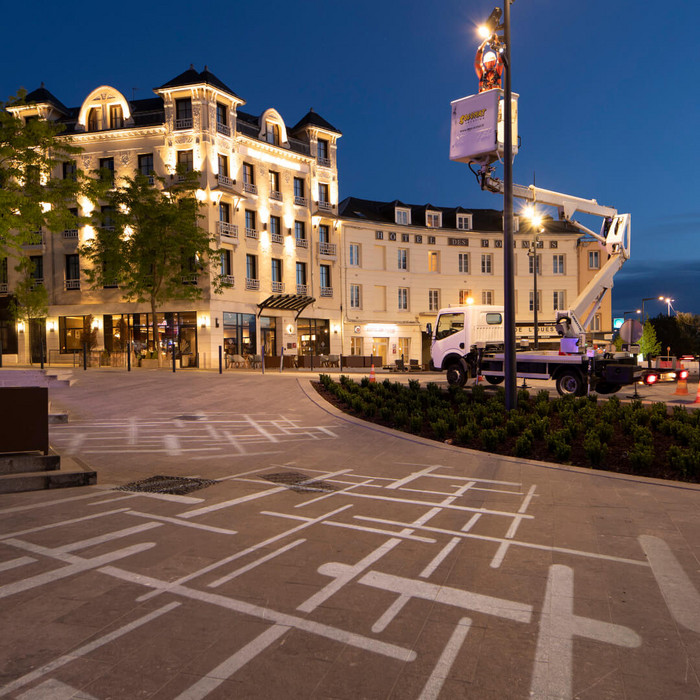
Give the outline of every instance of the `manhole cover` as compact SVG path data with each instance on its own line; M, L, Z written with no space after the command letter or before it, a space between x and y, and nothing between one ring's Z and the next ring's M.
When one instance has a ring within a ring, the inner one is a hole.
M194 491L202 489L217 483L216 481L207 479L179 477L157 475L152 477L137 481L117 487L115 490L137 492L155 493L177 495L184 495Z
M309 492L333 492L337 490L334 486L326 482L317 480L304 474L296 472L283 472L281 473L276 473L261 475L263 479L286 486L291 490L302 493Z

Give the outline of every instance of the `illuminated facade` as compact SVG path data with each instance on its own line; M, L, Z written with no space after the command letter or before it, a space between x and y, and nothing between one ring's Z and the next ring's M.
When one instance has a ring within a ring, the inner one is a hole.
M35 283L45 285L49 295L49 317L32 329L36 347L30 348L21 327L15 339L16 355L7 352L13 333L6 334L5 361L37 361L42 342L51 361L59 361L79 349L86 316L97 331L94 348L114 352L124 349L126 336L139 348L157 349L163 363L176 342L182 366L215 367L220 345L234 355L281 354L341 352L338 324L340 301L337 219L338 185L336 150L340 132L311 109L293 128L271 107L257 117L241 110L245 102L206 68L201 73L192 68L154 90L156 97L131 101L111 85L98 87L87 96L80 107L68 108L42 86L27 96L25 105L11 108L19 117L56 119L65 125L66 138L83 149L76 166L86 172L104 168L113 170L116 181L137 171L173 179L178 165L201 172L202 225L216 238L216 247L221 248L221 270L229 286L222 294L213 294L208 274L183 275L183 283L200 285L203 293L198 301L172 301L159 310L154 341L148 305L124 302L118 289L89 289L77 248L92 233L89 226L58 232L42 232L42 239L27 254L33 257ZM313 300L300 314L280 303L260 309L261 302L286 295ZM16 281L10 260L0 288L6 299ZM92 206L86 201L76 203L76 213L89 216ZM53 176L67 177L65 170Z
M382 356L383 365L402 358L428 363L430 354L426 324L433 323L438 308L469 303L503 305L503 262L502 213L496 210L452 208L348 198L341 202L344 280L343 333L345 351ZM516 216L515 253L516 324L518 338L533 343L533 313L535 300L533 279L534 251L537 256L537 292L539 339L558 338L554 324L557 309L567 309L596 271L587 267L589 251L598 251L599 263L605 262L605 250L595 243L584 241L580 232L562 221L546 220L538 241L533 244L534 232L525 222L520 226ZM610 330L610 297L608 293L596 319L598 338Z

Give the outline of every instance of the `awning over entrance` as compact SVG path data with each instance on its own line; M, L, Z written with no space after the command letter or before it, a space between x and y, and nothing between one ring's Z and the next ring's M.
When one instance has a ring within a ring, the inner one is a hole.
M262 302L258 304L260 310L258 314L259 317L264 309L275 309L296 312L295 320L299 317L300 313L309 305L315 302L315 298L309 296L292 294L277 294L269 297Z

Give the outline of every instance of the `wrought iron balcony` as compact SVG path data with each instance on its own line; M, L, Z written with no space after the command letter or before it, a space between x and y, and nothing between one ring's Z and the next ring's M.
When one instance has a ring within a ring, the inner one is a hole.
M190 118L175 119L175 129L178 130L188 129L192 128L193 124L193 120L190 116Z
M65 279L65 290L80 290L80 279Z
M321 287L320 290L320 296L323 297L333 297L333 287Z
M319 201L318 204L319 210L328 211L332 211L333 207L333 206L330 202L324 201Z
M24 248L39 248L43 246L45 242L44 239L43 234L40 230L38 231L32 232L31 236L23 245Z
M283 235L279 233L272 233L271 235L271 239L273 243L283 244Z
M330 159L325 157L319 156L317 159L317 161L320 166L330 168L331 166L331 161Z
M259 235L258 231L254 228L250 228L246 227L245 232L246 230L246 237L249 238L254 239L258 239Z
M197 285L198 281L198 274L194 273L187 275L183 275L181 279L183 284Z
M218 132L226 136L230 136L231 134L231 130L230 126L227 125L217 121L216 127Z
M223 221L219 221L215 224L217 225L217 232L221 238L225 241L237 241L238 237L238 225Z
M76 227L76 229L65 229L62 234L63 240L77 240L79 237L79 231Z
M219 174L218 173L217 178L219 186L224 187L228 189L233 189L235 183L233 179L225 175Z
M304 238L297 237L296 240L296 247L299 248L308 248L308 239Z
M246 277L246 289L249 290L259 290L260 286L260 282L258 279L250 278Z
M275 293L283 293L284 291L284 283L282 282L276 281L272 281L271 286L272 284L272 292Z
M251 194L257 194L257 187L255 184L249 183L245 183L244 181L243 187L244 191Z
M319 242L319 254L324 256L335 257L337 254L337 248L336 244L325 242Z
M297 292L295 292L299 295L304 295L304 296L308 295L308 285L306 284L297 284L296 287Z
M8 292L8 283L0 283L0 293L4 294Z
M233 275L221 275L221 283L226 286L231 288L235 286L235 279Z
M305 197L299 196L295 196L294 199L294 204L298 206L305 207L309 206L308 205L308 199Z
M270 193L270 199L276 200L279 201L283 201L283 196L281 192L280 191L272 190Z

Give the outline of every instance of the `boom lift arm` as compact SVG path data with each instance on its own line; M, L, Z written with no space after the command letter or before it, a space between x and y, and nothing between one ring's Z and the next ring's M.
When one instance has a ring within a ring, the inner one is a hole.
M618 214L616 209L599 204L595 199L586 199L531 186L513 185L513 196L535 203L557 207L560 218L604 244L609 258L575 300L570 309L557 311L557 329L564 338L578 338L584 334L600 305L606 291L612 288L614 276L630 256L631 214ZM493 176L494 166L484 164L477 175L482 189L502 194L504 190L504 183ZM600 233L595 233L572 217L577 212L603 217L603 221ZM592 303L592 307L582 323L581 317Z

